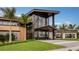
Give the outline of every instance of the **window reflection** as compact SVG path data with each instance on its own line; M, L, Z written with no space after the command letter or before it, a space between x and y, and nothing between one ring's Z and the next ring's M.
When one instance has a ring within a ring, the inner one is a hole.
M65 37L68 38L75 38L75 34L66 34Z
M17 22L11 22L11 23L8 21L0 21L0 25L16 25L14 26L18 25Z

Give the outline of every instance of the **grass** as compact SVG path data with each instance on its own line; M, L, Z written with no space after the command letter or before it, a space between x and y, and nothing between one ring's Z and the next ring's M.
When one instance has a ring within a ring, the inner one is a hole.
M24 42L21 43L13 44L12 44L1 46L0 47L0 51L38 51L51 50L60 48L64 48L64 46L62 46L54 44L47 43L34 40L30 41L32 40Z

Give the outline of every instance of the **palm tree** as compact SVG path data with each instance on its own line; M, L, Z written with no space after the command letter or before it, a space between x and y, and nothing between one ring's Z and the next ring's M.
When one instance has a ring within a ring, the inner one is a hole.
M68 29L75 29L76 24L69 24L68 27Z
M75 27L75 29L79 29L79 25Z
M16 11L15 8L9 7L11 8L7 7L5 8L0 8L2 10L4 18L10 19L10 24L9 37L9 42L13 41L12 40L12 38L11 33L12 35L11 30L11 20L15 19L15 15Z
M29 18L26 14L21 14L21 17L18 18L19 21L24 23L24 27L26 28L26 24L30 21L32 20L30 19Z
M58 25L55 25L54 28L57 29L58 29Z
M32 19L28 19L30 18L25 14L21 14L21 17L18 18L19 21L24 23L25 25L26 28L26 23L30 21Z
M61 32L61 36L63 36L64 31L67 29L67 25L65 24L63 24L59 26L59 28Z

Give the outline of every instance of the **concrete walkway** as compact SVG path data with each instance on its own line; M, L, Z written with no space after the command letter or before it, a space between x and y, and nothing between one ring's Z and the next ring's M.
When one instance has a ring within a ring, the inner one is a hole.
M77 41L73 41L61 40L41 40L39 41L46 42L59 45L66 46L66 48L56 49L52 51L66 51L71 50L76 51L74 50L79 50L79 42Z

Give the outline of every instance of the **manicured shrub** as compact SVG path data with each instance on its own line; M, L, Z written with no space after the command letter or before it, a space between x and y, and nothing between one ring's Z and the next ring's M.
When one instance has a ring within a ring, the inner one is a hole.
M9 40L9 34L7 33L5 36L6 38L7 43Z
M12 41L15 41L16 37L12 32Z
M5 38L6 39L5 35L0 34L0 43L1 41L4 45L5 42Z
M12 41L15 41L16 37L12 32L11 36L12 34ZM6 40L8 43L9 39L9 33L7 33L6 36Z
M7 35L0 34L0 43L1 41L4 45L4 43L9 41L9 33L5 34ZM15 41L16 38L14 34L12 32L12 41Z

